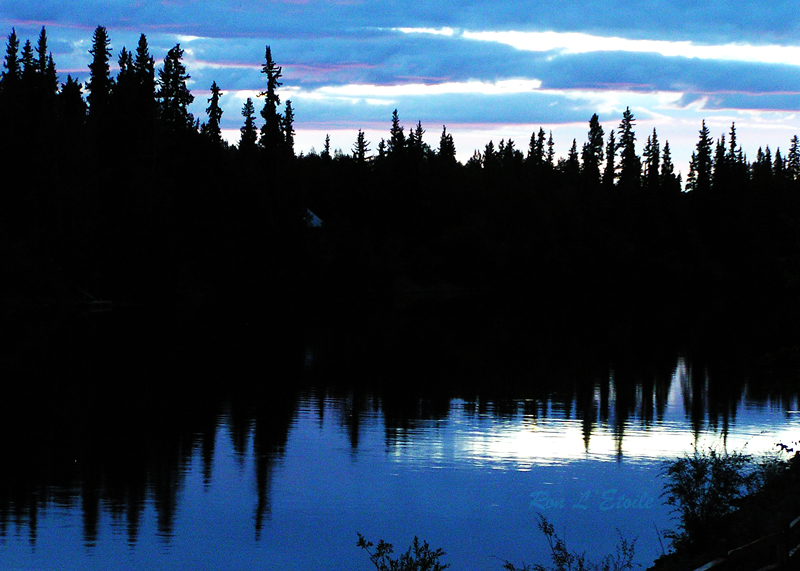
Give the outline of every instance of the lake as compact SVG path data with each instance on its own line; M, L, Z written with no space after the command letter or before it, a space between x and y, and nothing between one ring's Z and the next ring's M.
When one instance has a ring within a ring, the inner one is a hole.
M371 569L367 554L356 547L357 533L376 543L382 538L404 551L415 535L448 553L443 560L458 570L500 570L504 561L549 564L547 542L536 526L542 514L571 548L596 558L613 551L618 538L637 538L635 562L646 567L670 544L662 535L676 524L661 496L663 464L699 447L774 453L778 442L791 443L800 435L800 408L796 391L777 375L758 380L733 360L701 358L669 350L630 358L593 358L589 364L555 354L492 375L492 365L472 372L396 360L386 370L347 359L330 365L313 334L301 347L272 347L267 357L250 347L244 351L264 359L261 367L189 349L177 356L162 337L144 361L117 345L96 345L66 366L39 369L24 389L5 390L0 447L4 458L0 489L0 569L320 570ZM270 366L270 360L289 353L292 365Z

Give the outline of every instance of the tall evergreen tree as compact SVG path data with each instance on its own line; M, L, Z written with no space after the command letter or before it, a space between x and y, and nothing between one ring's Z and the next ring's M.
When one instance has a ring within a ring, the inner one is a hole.
M294 113L291 100L287 100L285 107L284 116L282 120L283 128L283 139L285 152L288 158L294 158L294 141L295 131L293 126L294 122Z
M529 145L529 149L527 159L534 167L540 167L545 163L546 134L543 128L540 126L538 133L532 133Z
M137 105L142 113L147 113L148 109L155 110L156 81L154 60L150 53L146 36L141 34L137 45L136 54L133 64L133 69L136 80L137 90Z
M550 131L549 136L547 143L546 164L551 168L555 168L555 147L553 135L552 131Z
M616 152L617 146L615 136L615 131L612 129L609 133L608 140L606 146L606 162L602 177L602 185L607 191L614 187L616 179Z
M323 149L321 156L324 160L329 160L332 158L331 153L331 149L330 138L329 134L326 134ZM383 143L383 140L380 142Z
M390 131L390 136L387 145L387 156L396 158L401 156L405 153L406 143L403 127L400 124L397 108L392 113L392 125Z
M670 150L669 142L667 140L664 145L660 171L660 187L664 193L675 194L681 192L681 184L680 175L676 176Z
M712 163L712 141L710 136L710 132L703 120L699 139L690 161L690 170L687 182L687 190L707 194L711 187Z
M194 100L185 82L192 77L186 73L186 69L182 62L184 50L180 48L180 44L176 44L167 54L164 61L164 66L158 71L158 81L159 115L163 123L169 128L177 131L194 129L194 118L187 108Z
M447 133L446 127L444 124L440 139L439 146L437 155L441 163L446 164L456 164L456 150L453 138L451 134Z
M211 96L208 100L209 106L205 109L209 120L201 127L201 133L210 140L213 145L218 146L223 146L223 141L221 135L221 129L220 124L223 111L219 104L220 99L223 94L215 81L212 81L211 90Z
M791 141L790 148L787 157L787 176L790 181L800 181L800 138L796 135L794 135Z
M86 87L89 92L87 97L90 118L96 119L101 117L106 113L109 103L112 85L112 81L110 77L109 59L111 55L110 41L105 27L99 25L93 33L92 47L88 52L94 57L89 65L90 77Z
M773 183L773 167L772 154L768 146L763 150L759 146L756 159L751 168L751 178L755 191L762 191L771 188Z
M559 165L561 170L565 177L566 182L569 186L577 183L580 172L580 163L576 139L573 139L573 142L568 153L567 158L563 163Z
M37 77L38 72L33 49L30 40L26 40L25 44L23 45L21 57L21 81L26 94L29 95L36 89Z
M265 62L262 66L261 72L266 76L266 89L258 94L265 99L264 106L261 112L261 117L265 120L261 130L260 145L267 150L270 157L280 152L284 144L283 121L278 111L280 100L277 90L282 84L279 80L282 76L282 67L278 66L272 57L271 48L267 45L265 51Z
M581 155L582 163L581 173L584 184L591 188L598 186L601 180L600 166L604 158L604 131L601 125L597 114L593 114L590 120L587 141L583 146Z
M359 129L356 141L353 148L353 158L359 163L364 163L367 158L367 154L369 151L369 141L367 141L365 135L361 129Z
M621 189L628 191L633 191L638 190L641 186L641 161L636 153L635 146L636 139L634 130L635 118L629 108L626 108L621 122L619 126L619 140L616 146L620 152L620 161L618 185Z
M241 113L245 119L244 124L240 129L240 138L238 146L239 150L244 153L251 153L255 151L258 137L257 130L255 123L255 108L251 98L248 98L243 106Z
M128 119L131 119L132 107L135 101L137 86L135 71L133 63L132 53L123 46L118 59L119 71L113 84L112 99L117 114L121 115Z
M44 25L41 29L38 40L36 50L36 57L34 61L35 66L39 74L43 76L46 74L47 70L48 51L47 46L47 35Z
M643 181L643 185L646 190L650 192L658 192L660 185L660 177L659 168L661 157L659 144L656 130L654 127L652 135L648 137L646 145L643 151L644 172Z
M22 73L19 58L19 40L13 27L12 31L8 38L6 52L3 65L4 70L0 76L0 92L11 92L16 88L21 78Z
M81 127L85 122L87 114L87 106L82 94L82 85L68 74L67 82L63 84L58 95L58 106L63 130L65 135L74 135L78 133Z

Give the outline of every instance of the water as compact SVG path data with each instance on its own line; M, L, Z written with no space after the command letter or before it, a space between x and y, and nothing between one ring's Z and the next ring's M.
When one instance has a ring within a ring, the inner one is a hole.
M376 543L383 538L404 551L415 535L445 550L454 570L500 569L503 562L547 563L547 544L536 526L540 516L547 517L570 547L597 558L612 551L619 537L637 538L636 562L647 567L668 545L663 532L676 525L661 497L664 462L706 446L757 453L774 451L776 442L791 443L800 435L800 407L794 392L760 390L761 384L712 373L676 356L671 366L632 371L612 368L603 374L516 385L512 395L497 396L494 382L484 382L481 389L422 390L417 382L405 388L383 382L341 384L256 377L219 399L179 384L153 398L168 376L119 387L105 380L80 393L66 389L49 399L34 391L6 400L0 448L5 459L0 485L0 569L324 570L370 569L369 557L356 547L357 532Z

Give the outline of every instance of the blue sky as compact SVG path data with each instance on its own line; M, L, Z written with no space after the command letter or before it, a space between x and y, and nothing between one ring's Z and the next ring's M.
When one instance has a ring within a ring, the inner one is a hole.
M123 46L134 49L140 32L146 34L157 61L177 42L183 47L196 101L191 111L202 118L212 80L223 88L223 127L231 141L238 139L242 104L264 87L260 69L267 43L284 73L283 100L291 99L296 113L297 151L319 150L328 132L334 146L350 151L359 128L365 130L373 150L388 132L392 110L397 108L406 129L421 121L431 144L436 146L443 123L454 136L459 158L465 160L490 140L513 139L518 148L526 149L531 133L540 126L553 131L558 154L565 154L573 139L584 142L590 116L597 112L606 131L617 126L626 105L635 113L640 151L655 126L662 142L669 139L677 165L684 172L704 118L715 138L727 132L735 120L740 142L751 160L760 145L785 152L792 136L800 131L800 19L794 17L795 3L663 1L651 0L633 4L616 0L549 2L509 0L453 2L378 0L94 0L90 1L4 0L0 9L0 27L6 36L14 26L19 36L34 41L45 24L62 82L68 73L87 80L91 32L97 24L108 27L114 59Z

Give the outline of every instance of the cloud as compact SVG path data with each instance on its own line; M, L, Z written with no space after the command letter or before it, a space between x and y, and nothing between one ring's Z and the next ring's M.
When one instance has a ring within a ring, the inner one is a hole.
M67 72L87 80L92 30L100 23L109 29L114 61L123 45L134 50L141 32L146 34L158 67L169 48L181 42L196 99L191 111L204 120L208 86L215 80L223 91L223 127L235 136L242 121L241 108L246 97L253 97L258 112L263 104L255 96L264 86L260 69L267 43L283 72L282 98L294 100L297 130L341 130L349 148L359 127L376 134L388 131L392 109L397 108L407 127L421 120L433 133L443 124L451 126L461 153L471 154L472 143L459 145L458 133L469 133L470 141L519 137L542 124L555 130L558 150L576 137L584 138L589 117L597 111L607 129L616 126L626 105L635 111L642 134L656 126L689 155L701 120L707 118L710 124L743 121L756 133L769 137L800 128L800 20L785 16L796 11L793 3L781 0L769 6L725 0L701 3L691 0L643 0L634 4L621 0L587 0L569 3L526 3L515 0L465 0L461 2L381 0L163 0L76 0L67 4L53 0L4 0L0 25L34 41L42 25L46 26L62 82Z

